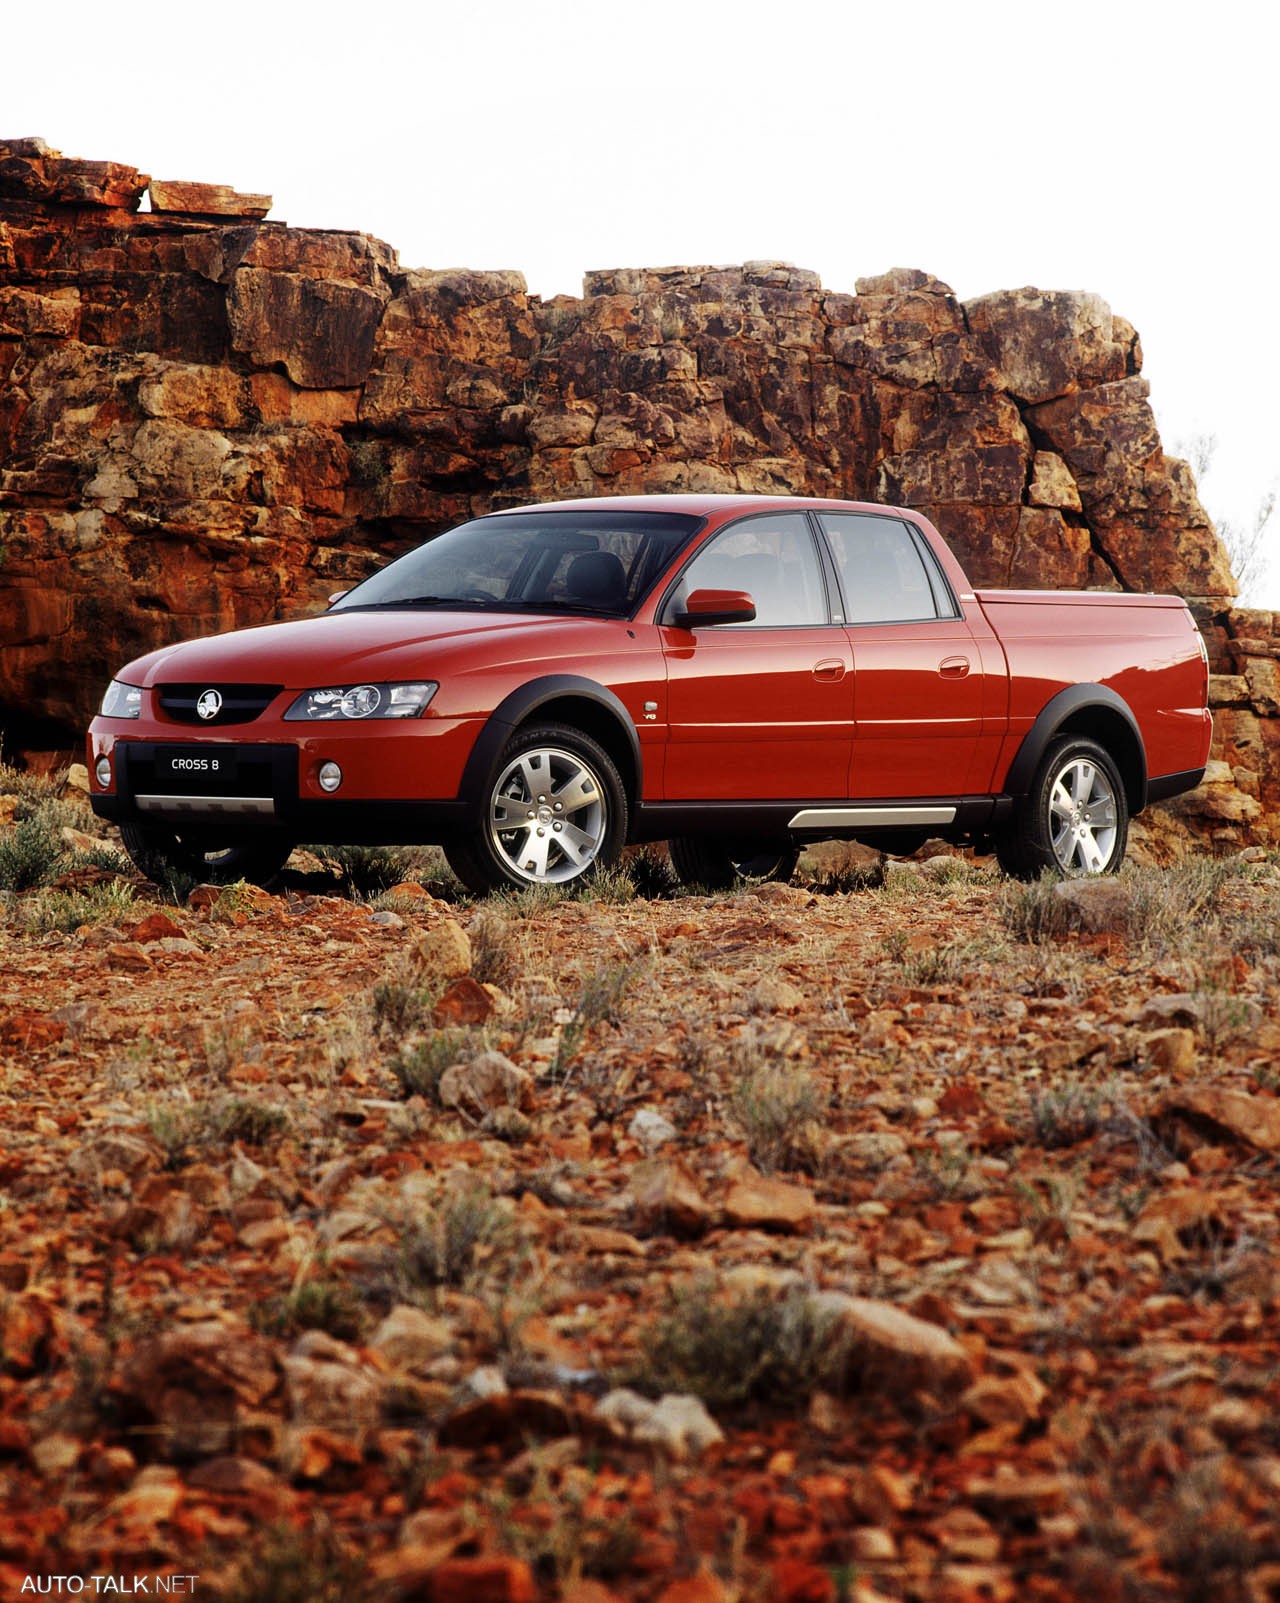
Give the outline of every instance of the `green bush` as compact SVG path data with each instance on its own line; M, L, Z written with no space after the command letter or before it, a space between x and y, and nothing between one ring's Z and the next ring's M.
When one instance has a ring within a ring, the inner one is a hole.
M122 880L91 886L85 891L42 889L19 904L17 916L22 929L30 935L55 931L70 933L85 925L120 924L137 918L133 887Z
M17 893L33 889L48 882L53 876L55 867L62 856L62 848L55 830L37 814L21 820L7 835L0 839L0 889Z

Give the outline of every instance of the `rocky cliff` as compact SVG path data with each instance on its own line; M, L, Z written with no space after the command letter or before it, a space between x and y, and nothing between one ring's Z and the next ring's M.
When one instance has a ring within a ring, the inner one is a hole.
M264 220L271 198L204 184L163 183L123 164L65 159L36 139L0 143L0 722L9 748L71 746L118 662L166 640L303 612L380 561L452 522L499 505L588 493L675 489L798 492L876 499L925 509L980 583L1174 590L1191 600L1214 655L1218 734L1210 782L1182 812L1222 842L1271 837L1280 825L1280 647L1275 616L1233 608L1234 581L1186 464L1162 453L1134 329L1095 294L1020 289L960 303L944 282L905 269L858 281L854 295L824 289L816 274L778 263L589 273L582 298L531 296L518 272L406 271L388 246L364 234L297 229Z

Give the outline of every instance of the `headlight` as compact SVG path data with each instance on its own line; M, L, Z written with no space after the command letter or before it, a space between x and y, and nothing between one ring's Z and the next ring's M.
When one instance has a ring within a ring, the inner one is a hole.
M142 700L142 692L141 688L114 679L109 685L102 700L100 711L102 716L123 719L136 719L140 717Z
M286 720L315 720L411 718L420 715L425 710L438 688L437 682L416 682L399 684L366 683L309 690L299 695L284 714Z

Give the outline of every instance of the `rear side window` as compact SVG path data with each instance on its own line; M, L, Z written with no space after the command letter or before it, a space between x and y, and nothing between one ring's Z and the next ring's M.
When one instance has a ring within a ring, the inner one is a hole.
M751 595L757 609L755 622L717 626L722 628L792 627L828 623L827 600L813 535L805 515L790 513L749 518L735 523L700 550L682 576L675 599L677 611L683 598L697 589L743 590Z
M954 604L931 553L923 549L908 526L896 519L852 513L821 513L820 520L834 555L845 599L847 620L852 624L925 620L956 615Z

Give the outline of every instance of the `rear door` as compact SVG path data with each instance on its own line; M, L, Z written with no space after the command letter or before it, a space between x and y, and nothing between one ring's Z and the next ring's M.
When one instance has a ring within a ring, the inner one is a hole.
M846 794L852 799L928 798L981 793L987 789L988 765L980 750L987 685L983 655L935 558L917 529L893 515L823 512L817 517L833 556L843 597L854 675L854 731Z
M665 794L667 800L820 800L843 797L849 768L852 728L852 656L848 634L832 616L824 567L809 519L800 512L758 515L738 520L712 537L696 554L662 609L660 630L668 677L668 737ZM758 613L754 622L682 628L670 622L686 595L702 588L744 590L752 596Z

